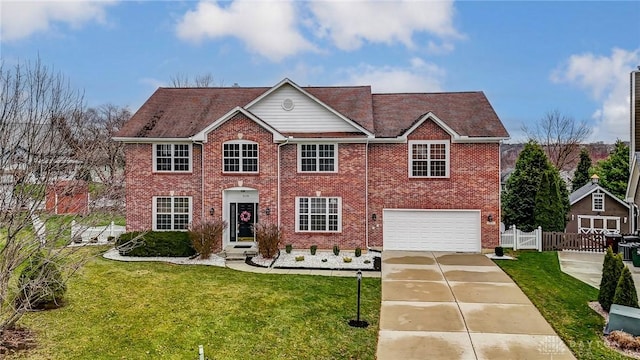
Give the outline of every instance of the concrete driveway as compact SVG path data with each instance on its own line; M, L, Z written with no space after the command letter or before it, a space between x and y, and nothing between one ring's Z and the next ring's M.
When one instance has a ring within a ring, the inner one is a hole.
M476 254L382 251L382 299L377 359L381 360L442 359L450 360L463 359L576 359L538 311L512 280L496 265L484 255Z

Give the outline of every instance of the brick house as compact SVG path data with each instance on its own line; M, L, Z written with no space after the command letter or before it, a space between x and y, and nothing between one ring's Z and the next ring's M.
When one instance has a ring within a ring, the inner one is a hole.
M500 210L500 144L508 134L483 92L392 94L372 94L369 86L339 87L300 87L287 78L271 88L159 88L125 125L114 140L125 142L127 231L185 229L190 222L223 219L230 225L224 235L224 246L254 240L251 225L257 222L280 225L287 243L302 249L316 243L321 249L337 245L345 249L379 247L394 249L477 251L498 245Z

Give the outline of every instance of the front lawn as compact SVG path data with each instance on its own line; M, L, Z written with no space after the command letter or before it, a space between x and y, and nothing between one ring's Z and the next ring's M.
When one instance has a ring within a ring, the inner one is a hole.
M534 304L559 335L571 349L579 360L596 359L630 359L606 347L601 338L604 322L601 316L588 307L588 302L597 301L598 290L564 273L560 269L556 252L517 252L518 261L495 261L503 270L509 274Z
M379 279L363 278L362 318L372 323L367 329L351 328L347 322L356 315L356 278L246 273L212 266L181 266L162 263L124 263L95 258L85 265L68 286L67 303L62 309L25 315L21 324L37 331L39 347L10 358L47 359L198 359L198 345L203 344L208 359L375 359L381 292Z

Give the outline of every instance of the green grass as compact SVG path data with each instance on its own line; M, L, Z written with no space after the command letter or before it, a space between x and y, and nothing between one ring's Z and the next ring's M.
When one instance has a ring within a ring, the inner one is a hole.
M367 329L351 328L347 322L356 315L356 278L243 273L225 268L206 266L180 266L161 263L123 263L94 258L69 282L66 306L57 310L26 314L21 324L37 331L39 347L11 358L44 359L197 359L198 345L203 344L208 359L375 359L381 292L379 279L363 278L362 318L372 323Z
M556 252L522 252L515 254L519 257L517 261L495 261L499 266L512 277L568 346L579 360L600 359L630 359L604 346L601 337L604 325L604 318L588 307L588 302L597 301L598 290L564 273L560 269Z

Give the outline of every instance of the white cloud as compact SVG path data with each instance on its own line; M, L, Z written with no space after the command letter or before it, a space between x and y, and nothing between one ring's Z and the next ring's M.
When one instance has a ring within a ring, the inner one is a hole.
M446 74L444 69L418 58L414 58L410 60L410 66L406 67L396 67L390 66L376 67L371 65L363 64L355 68L345 70L347 79L343 85L357 85L370 84L374 92L379 93L402 92L435 92L442 91L441 83Z
M209 38L219 38L227 36L237 37L246 44L250 52L256 53L273 61L277 61L303 51L314 51L315 47L309 42L297 31L296 27L298 16L293 2L277 1L254 1L238 0L224 6L214 2L201 1L195 10L186 13L177 25L177 34L180 39L196 42Z
M14 41L26 38L36 33L50 31L55 24L64 23L76 29L89 22L105 23L105 8L115 2L112 1L73 0L75 1L3 1L0 5L1 9L0 26L0 38L2 42Z
M597 55L590 53L572 55L566 63L552 73L551 80L557 83L567 83L578 86L588 92L592 98L601 103L600 107L592 114L595 124L591 140L600 141L629 140L629 123L630 119L629 106L630 101L629 90L629 74L640 61L640 49L629 51L622 49L614 48L609 56Z
M399 42L410 48L415 46L412 39L413 34L417 32L427 32L443 38L457 38L461 37L452 24L454 13L453 1L316 1L308 4L316 18L316 35L320 37L330 37L338 48L344 50L354 50L362 46L363 42L392 44Z

